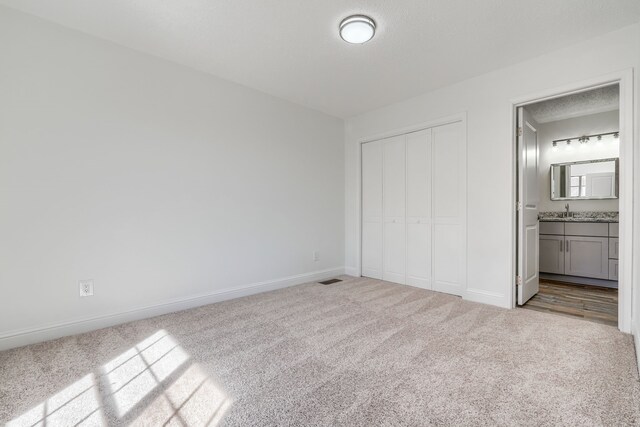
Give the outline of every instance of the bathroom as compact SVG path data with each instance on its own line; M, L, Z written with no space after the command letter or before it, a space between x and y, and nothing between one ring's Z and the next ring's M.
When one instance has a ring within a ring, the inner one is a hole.
M527 105L521 110L522 136L524 142L520 165L523 194L529 193L526 199L534 201L524 204L522 220L524 228L522 252L534 262L537 251L537 278L532 274L524 275L525 285L519 303L523 308L556 313L614 326L618 325L619 231L620 183L620 98L618 85L611 85ZM537 183L533 178L537 171ZM539 284L536 290L534 280Z

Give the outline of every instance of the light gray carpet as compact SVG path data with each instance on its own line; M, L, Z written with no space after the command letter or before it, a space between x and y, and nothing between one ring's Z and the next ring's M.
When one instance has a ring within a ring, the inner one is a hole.
M526 310L506 310L465 301L452 296L379 281L346 277L344 282L326 286L312 283L198 308L0 353L0 420L19 425L51 425L71 425L81 422L88 425L254 425L334 425L357 426L386 425L636 425L640 423L640 387L631 337L605 325Z

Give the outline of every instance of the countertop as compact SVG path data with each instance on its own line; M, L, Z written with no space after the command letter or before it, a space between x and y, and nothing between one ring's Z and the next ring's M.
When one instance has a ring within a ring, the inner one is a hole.
M573 217L566 218L554 217L544 217L539 219L540 222L578 222L601 223L617 223L619 222L617 218L614 219L610 218L595 218Z
M542 222L578 222L601 223L618 223L618 212L599 212L587 211L581 212L575 211L577 212L569 212L570 217L565 217L566 213L564 212L539 212L538 219Z

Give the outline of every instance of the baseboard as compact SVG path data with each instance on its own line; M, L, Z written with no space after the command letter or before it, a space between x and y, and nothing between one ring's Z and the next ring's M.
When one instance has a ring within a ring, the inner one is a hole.
M635 349L636 360L639 374L640 376L640 329L637 327L632 327L632 333Z
M119 312L86 318L75 319L54 324L6 332L0 335L0 351L62 337L91 331L132 321L197 307L227 300L274 290L314 281L322 280L344 274L344 266L251 284L236 288L232 288L173 300L161 303Z
M506 299L504 294L497 293L478 289L468 288L464 291L463 299L474 302L482 303L496 306L504 308L511 308L509 303Z

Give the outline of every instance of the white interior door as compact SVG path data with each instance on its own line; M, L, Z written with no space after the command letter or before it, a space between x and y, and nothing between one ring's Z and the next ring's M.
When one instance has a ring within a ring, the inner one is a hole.
M431 218L432 152L431 129L425 130L408 134L406 141L406 182L407 186L406 193L407 260L406 284L427 289L432 289L431 277L432 273L431 263L432 249L432 242L431 233L432 223Z
M383 162L383 279L389 281L402 284L406 284L406 248L405 193L406 189L405 180L406 171L405 148L405 135L395 137L382 140Z
M382 279L383 228L382 201L383 196L382 147L382 141L374 141L362 145L362 231L362 275L368 277Z
M517 280L518 292L518 304L522 305L539 291L539 224L538 220L539 204L538 172L539 168L539 151L537 131L537 124L523 107L518 107L518 114L518 246L518 275Z

